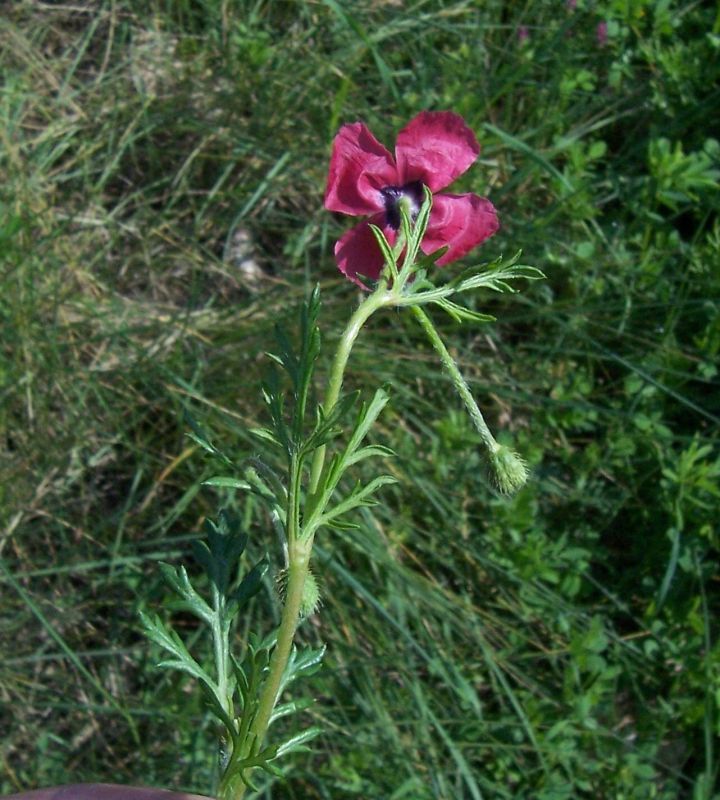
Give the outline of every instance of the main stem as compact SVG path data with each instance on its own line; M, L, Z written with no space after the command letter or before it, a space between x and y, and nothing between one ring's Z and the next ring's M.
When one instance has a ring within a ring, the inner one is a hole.
M500 447L494 438L470 390L455 361L448 351L428 315L420 306L415 305L410 308L438 354L454 385L461 397L472 420L482 440L489 452L496 453Z
M286 515L288 546L288 580L276 644L271 657L269 673L263 685L255 716L250 727L249 746L259 751L265 738L277 700L283 676L291 650L300 615L305 580L308 571L312 542L300 540L300 489L302 465L298 457L292 456L289 467L289 485ZM231 796L226 794L227 787L221 787L221 797L225 800L242 800L247 787L243 780L236 780Z
M264 684L257 712L250 729L250 741L256 750L260 748L266 735L277 699L285 668L291 652L293 641L299 618L305 580L308 570L310 549L305 553L291 550L286 594L277 641L270 664L270 672ZM248 786L238 777L233 786L231 795L226 794L228 786L221 784L221 800L242 800Z
M288 578L286 594L276 646L271 659L270 672L264 685L257 713L250 729L256 743L260 743L264 740L277 699L280 686L287 662L291 652L294 637L299 620L305 580L308 572L311 547L311 543L302 543L290 548L289 555Z
M270 672L263 686L256 714L250 729L251 739L257 749L261 747L267 733L275 706L299 621L305 581L308 573L313 538L302 539L301 530L300 501L301 465L293 458L290 467L290 482L287 507L288 563L288 580L277 641L270 663ZM332 412L339 398L345 369L354 343L363 325L376 310L389 303L391 295L382 282L377 290L366 298L351 317L342 336L332 364L323 410L326 415ZM323 445L315 451L312 463L309 490L310 495L317 489L324 463L326 449ZM242 800L247 787L242 781L238 781L231 800Z

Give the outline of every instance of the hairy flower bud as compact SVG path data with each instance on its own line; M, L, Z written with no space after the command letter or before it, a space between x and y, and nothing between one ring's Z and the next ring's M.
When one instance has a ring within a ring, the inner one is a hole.
M300 610L300 614L303 618L311 615L317 611L321 603L321 598L319 586L317 580L313 574L312 571L308 570L303 589L303 595Z
M321 603L321 596L319 586L317 580L309 568L303 586L303 593L299 611L301 618L308 617L317 611ZM284 603L286 598L288 578L288 569L283 569L278 574L276 580L276 590L281 601Z
M527 482L528 472L525 461L516 453L504 445L500 445L491 452L488 459L488 471L490 480L500 494L513 494L521 488Z

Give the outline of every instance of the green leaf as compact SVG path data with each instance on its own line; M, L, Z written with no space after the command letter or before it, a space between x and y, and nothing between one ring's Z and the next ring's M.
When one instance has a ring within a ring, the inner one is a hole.
M260 768L269 773L277 777L282 777L282 772L270 762L278 756L278 745L271 745L256 753L251 753L245 757L236 759L234 758L228 763L227 772L230 776L222 778L225 784L235 781L241 780L245 785L254 790L257 788L250 782L249 770L256 768ZM233 752L240 752L236 750Z
M373 481L371 490L356 486L350 498L341 503L341 510L324 513L345 471L355 463L371 454L387 455L390 451L386 448L379 447L361 448L363 440L389 400L387 393L382 389L378 389L369 404L363 404L359 411L351 434L344 450L340 453L334 455L326 465L320 478L316 493L308 499L306 517L303 532L304 537L310 536L322 525L335 518L341 513L361 505L370 505L369 494L381 485L395 480L384 475L380 483Z
M484 323L497 321L495 317L491 315L473 311L463 306L457 304L445 298L437 300L433 303L445 311L457 322L470 321Z
M290 454L292 450L292 439L284 418L284 408L286 392L285 388L281 385L277 370L269 369L265 380L262 385L262 392L264 401L270 413L272 423L271 428L254 429L250 432L281 447L286 453Z
M160 662L157 666L163 668L173 668L186 672L204 683L212 692L217 693L217 687L205 670L193 659L178 635L173 629L165 625L156 614L151 616L139 611L139 616L146 635L149 639L174 656L174 659Z
M210 624L213 618L213 612L205 601L192 586L184 566L177 569L167 563L159 562L158 566L165 581L184 600L183 607Z
M394 477L387 475L382 475L377 477L365 486L357 483L349 496L334 505L331 509L321 516L317 526L325 525L332 520L358 507L367 507L376 505L378 501L373 498L373 494L383 486L396 483L397 481Z
M202 485L223 488L230 488L242 490L249 490L253 488L251 486L247 481L227 476L215 476L202 482Z
M288 753L296 751L307 751L306 744L317 736L322 733L322 729L318 727L312 727L303 731L287 740L277 748L275 757L279 757Z
M428 254L423 254L417 257L415 269L416 269L416 277L415 281L409 290L413 291L418 280L426 281L426 275L434 269L437 261L448 252L450 246L446 245Z
M279 438L270 430L266 428L254 428L249 431L252 435L269 442L276 446L283 447L283 444Z
M272 499L282 506L287 496L287 490L275 471L259 458L253 457L245 460L246 466L243 473L245 477L257 494L268 499Z
M341 532L341 533L346 532L360 530L361 528L361 524L345 520L335 519L327 519L322 523L329 528Z
M263 579L269 568L269 562L265 559L261 559L245 576L239 585L228 597L228 612L230 616L234 616L252 597L256 595L261 588Z
M412 266L426 266L424 258L416 263L417 256L421 243L426 231L432 207L432 194L428 188L423 186L424 199L410 235L406 235L407 246L405 260L403 266L403 270ZM404 224L406 215L403 208L401 208L401 220ZM406 221L409 229L409 220ZM445 247L444 252L448 249Z
M413 229L409 214L409 203L407 198L402 197L399 202L398 207L400 218L400 230L401 234L395 244L394 251L399 256L404 248L405 250L405 258L403 264L403 272L405 272L411 267L413 262L409 257L410 252L414 249L413 244ZM403 241L405 244L403 249Z
M373 425L379 415L389 400L389 396L385 390L381 388L376 391L371 403L367 405L363 405L358 415L355 426L345 451L343 459L352 454L359 446Z
M201 682L200 686L207 703L208 707L224 726L230 739L233 743L233 747L237 747L238 741L237 730L235 721L228 713L214 692L209 689L205 684Z
M280 685L279 696L289 684L300 677L307 677L316 673L320 668L322 659L326 651L325 645L317 649L309 648L299 651L294 645L287 662Z
M349 466L370 457L381 457L386 458L395 456L395 452L386 446L380 445L368 445L357 450L345 460L345 467Z
M355 405L359 396L360 392L355 392L341 396L334 406L332 412L325 417L322 407L318 406L316 423L313 430L302 445L301 450L302 454L309 454L319 447L325 445L343 432L341 421Z
M236 682L236 688L243 702L243 707L245 704L249 687L249 683L244 669L232 653L230 656L233 672Z
M522 251L518 251L514 256L505 259L501 257L492 262L471 267L452 280L448 285L459 293L480 288L488 288L495 291L514 293L518 291L507 282L518 279L537 280L546 278L543 272L533 266L518 264Z
M387 240L382 230L377 226L373 224L368 224L378 244L382 253L385 265L389 267L392 279L397 279L398 274L397 263L394 253Z
M280 353L275 358L283 367L290 379L292 387L292 420L288 430L283 419L283 394L276 382L269 383L265 390L268 398L276 437L286 448L289 454L297 451L301 440L308 395L315 364L320 351L320 332L317 325L320 303L320 288L316 285L301 310L300 323L299 349L295 350L285 330L278 324L274 330Z
M273 722L280 718L304 711L305 710L314 705L314 700L310 698L301 698L300 700L292 701L276 706L272 713L270 722Z
M184 409L183 416L185 422L190 426L192 433L185 434L209 453L220 460L227 466L232 466L232 461L212 443L206 433L192 416L187 409Z
M235 568L247 544L247 536L240 531L240 518L226 510L220 510L217 524L209 519L205 520L204 527L208 542L196 540L192 545L193 554L221 595L226 594L230 578L231 571Z

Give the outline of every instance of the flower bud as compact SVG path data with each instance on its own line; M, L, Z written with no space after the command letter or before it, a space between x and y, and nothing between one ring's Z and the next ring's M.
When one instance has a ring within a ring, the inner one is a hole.
M299 610L300 617L303 618L310 616L317 611L321 603L321 596L319 586L317 580L309 568L304 580L302 597ZM286 600L288 577L288 569L284 568L278 574L276 580L276 589L280 600L283 604Z
M491 451L488 460L489 479L500 494L514 494L527 482L528 472L525 461L516 453L503 445L498 445L497 449Z
M317 611L321 603L321 597L318 582L312 572L308 570L305 580L303 590L303 595L300 610L301 617L304 618L311 615Z

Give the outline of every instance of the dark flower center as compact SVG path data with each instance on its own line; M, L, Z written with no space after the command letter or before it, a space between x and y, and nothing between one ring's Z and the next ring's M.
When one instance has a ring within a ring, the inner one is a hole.
M414 181L401 186L389 185L381 189L385 210L385 216L386 224L394 230L398 230L401 224L400 207L400 201L404 198L409 199L411 220L414 220L417 215L424 200L423 183L419 181Z

